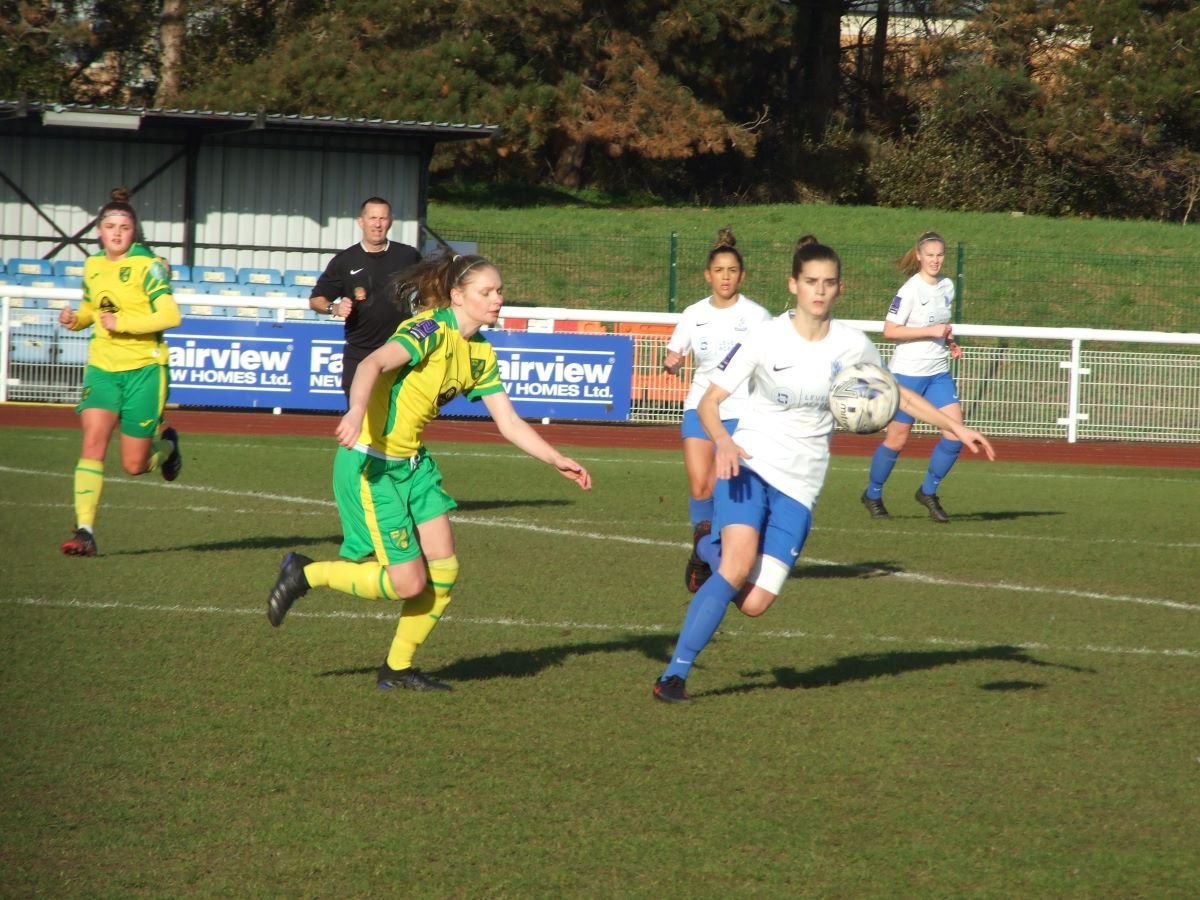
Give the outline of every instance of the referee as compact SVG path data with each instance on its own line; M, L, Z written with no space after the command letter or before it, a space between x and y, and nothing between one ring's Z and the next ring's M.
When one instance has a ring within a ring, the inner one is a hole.
M386 289L390 277L420 261L420 253L410 245L389 241L388 234L393 222L391 206L387 200L374 196L364 201L356 222L362 234L360 242L338 253L332 258L312 291L309 301L311 310L345 319L345 343L343 353L342 388L347 397L357 364L389 338L400 323L413 315L406 298L397 304Z

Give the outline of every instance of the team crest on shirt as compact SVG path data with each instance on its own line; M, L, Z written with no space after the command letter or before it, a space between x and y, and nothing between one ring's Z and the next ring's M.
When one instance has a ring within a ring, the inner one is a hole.
M411 541L410 531L406 528L400 529L394 529L389 532L389 538L394 547L403 550L407 550Z
M131 267L127 266L122 266L119 271L119 280L123 283L128 282L131 276Z
M470 366L472 378L477 381L481 378L484 373L486 365L485 359L472 358Z

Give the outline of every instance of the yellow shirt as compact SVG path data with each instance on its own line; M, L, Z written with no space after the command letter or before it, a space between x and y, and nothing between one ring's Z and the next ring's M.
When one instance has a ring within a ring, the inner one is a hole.
M408 366L381 375L373 387L357 448L375 456L394 459L414 456L422 446L421 436L425 426L436 417L441 407L461 394L472 400L504 390L494 349L480 334L466 340L458 331L456 317L451 309L438 309L425 312L403 322L389 340L399 342L413 357Z
M172 294L168 275L161 261L143 246L135 243L123 259L112 261L102 251L85 260L83 280L83 298L72 330L77 331L95 325L90 342L88 363L108 371L129 371L152 364L167 365L170 360L162 332L181 323L181 314ZM100 322L100 314L106 311L116 313L116 329L110 333Z

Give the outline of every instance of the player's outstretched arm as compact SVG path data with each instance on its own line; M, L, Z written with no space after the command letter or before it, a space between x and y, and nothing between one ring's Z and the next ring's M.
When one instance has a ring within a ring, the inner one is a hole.
M563 455L543 438L517 414L508 395L503 391L483 396L483 401L502 436L524 452L534 458L553 466L565 477L576 482L584 490L590 490L592 485L590 473L576 461Z
M356 368L349 394L348 409L335 430L336 439L344 447L353 448L360 436L367 405L376 382L382 373L395 370L409 363L412 357L408 350L395 341L388 341L366 357Z
M975 453L983 450L991 461L995 459L994 448L983 434L953 419L932 405L928 400L905 387L900 386L900 407L907 413L917 419L940 429L952 433Z

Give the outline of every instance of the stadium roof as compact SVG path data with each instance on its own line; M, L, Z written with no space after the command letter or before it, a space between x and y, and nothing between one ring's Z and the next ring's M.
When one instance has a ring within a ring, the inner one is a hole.
M340 137L369 135L384 138L416 138L434 142L487 138L499 133L500 127L496 125L445 123L326 116L196 110L49 103L0 100L0 130L79 129L89 133L138 131L144 133L189 132L215 136L243 132L302 133Z

